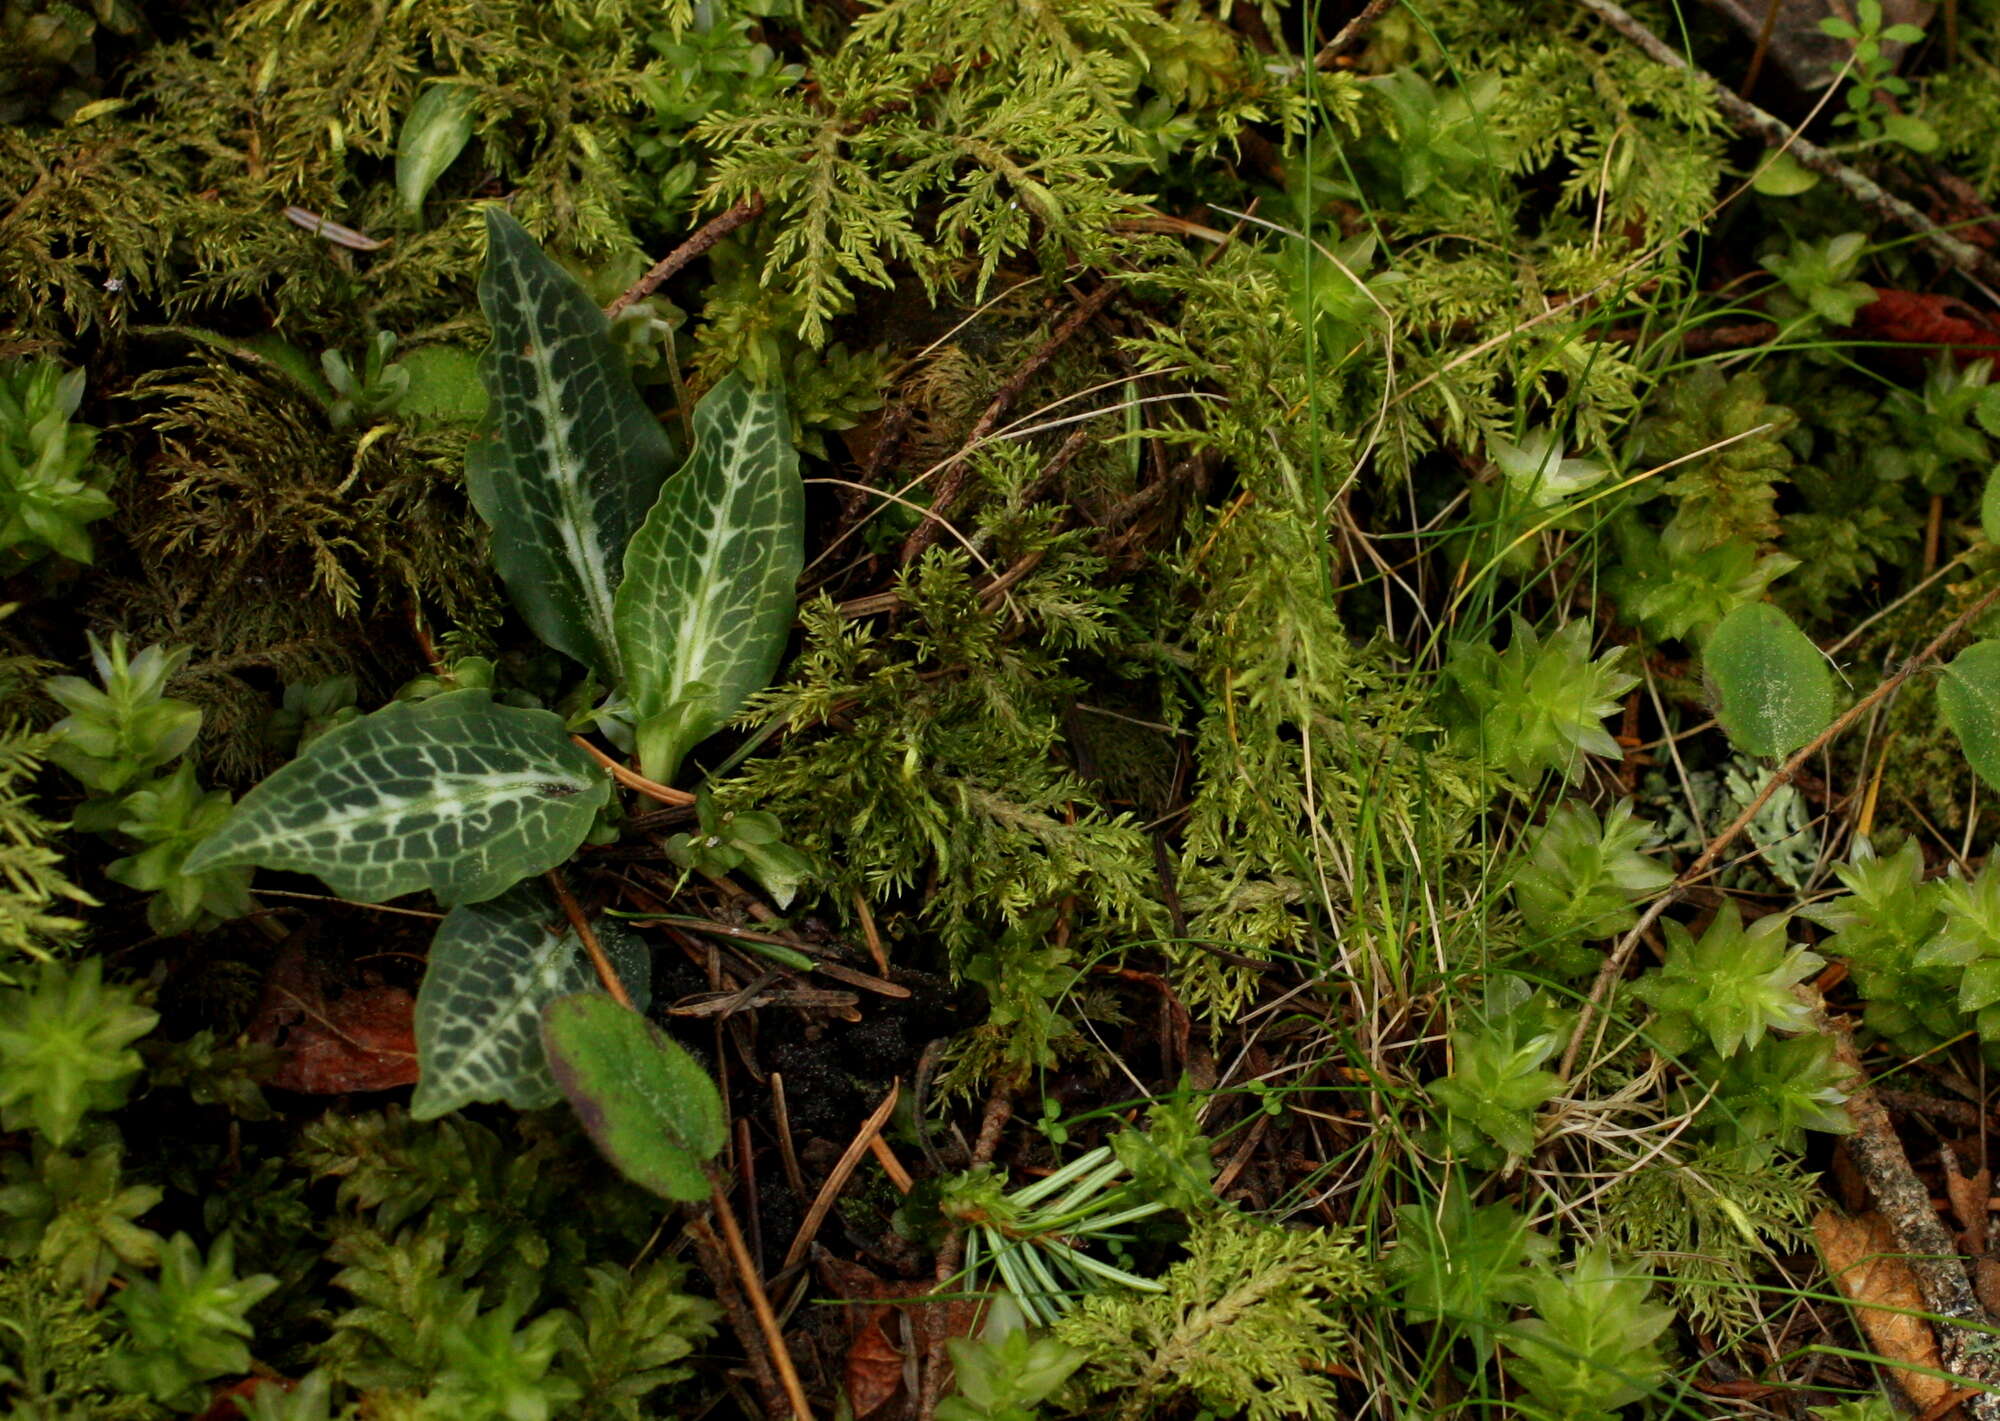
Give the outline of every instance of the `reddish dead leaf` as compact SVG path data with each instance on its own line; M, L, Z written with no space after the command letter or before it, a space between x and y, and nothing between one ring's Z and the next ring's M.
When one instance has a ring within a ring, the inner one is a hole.
M856 1336L848 1352L845 1365L845 1384L853 1416L865 1418L889 1402L901 1388L905 1374L905 1356L888 1337L884 1324L895 1310L883 1304L869 1310L870 1315Z
M1940 1148L1939 1155L1951 1208L1961 1227L1959 1240L1962 1251L1974 1255L1985 1254L1987 1247L1987 1205L1992 1193L1992 1174L1990 1169L1981 1169L1970 1175L1965 1174L1955 1146L1947 1140Z
M414 1083L418 1076L413 1027L414 997L394 986L362 986L332 992L301 948L290 944L280 952L266 980L264 996L249 1033L252 1040L279 1047L281 1061L267 1083L275 1087L310 1094L336 1094L383 1090Z
M1949 347L1961 360L2000 356L2000 323L1955 296L1876 288L1876 300L1859 310L1855 330L1865 338L1898 343Z
M1932 1328L1920 1317L1906 1314L1925 1310L1925 1302L1913 1271L1900 1255L1888 1222L1875 1212L1852 1218L1824 1209L1814 1219L1814 1230L1832 1276L1843 1294L1854 1304L1855 1317L1874 1349L1892 1363L1891 1373L1920 1411L1952 1396L1956 1389L1948 1382L1911 1368L1944 1369L1941 1354Z
M252 1376L218 1389L213 1393L210 1406L193 1419L196 1421L240 1421L244 1414L237 1402L239 1398L246 1398L269 1386L289 1393L296 1384L289 1379Z

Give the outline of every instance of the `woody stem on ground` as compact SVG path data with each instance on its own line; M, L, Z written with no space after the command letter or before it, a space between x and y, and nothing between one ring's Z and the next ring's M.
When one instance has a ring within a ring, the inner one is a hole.
M1970 243L1957 238L1922 213L1834 155L1806 139L1788 124L1733 92L1702 71L1694 69L1686 58L1612 0L1578 0L1579 4L1654 60L1698 75L1715 104L1737 129L1756 135L1768 146L1790 153L1799 163L1833 180L1858 201L1885 214L1912 231L1960 272L1976 281L2000 282L2000 261Z
M1564 1052L1558 1075L1569 1080L1586 1033L1641 939L1667 909L1716 866L1722 856L1779 789L1790 782L1811 758L1890 696L1916 672L1929 663L1967 627L2000 600L2000 585L1982 594L1929 643L1867 695L1786 760L1742 810L1642 913L1639 919L1604 960Z
M752 194L706 223L617 297L603 312L608 319L614 319L631 304L648 296L675 273L714 246L731 232L755 219L764 211L764 200L760 194Z

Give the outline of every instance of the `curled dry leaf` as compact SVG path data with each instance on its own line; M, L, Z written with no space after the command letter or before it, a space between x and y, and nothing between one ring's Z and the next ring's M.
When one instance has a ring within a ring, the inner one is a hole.
M1911 1368L1943 1369L1943 1360L1933 1328L1919 1315L1926 1305L1915 1274L1898 1252L1890 1224L1874 1211L1854 1218L1824 1209L1814 1218L1814 1231L1830 1273L1843 1295L1854 1305L1855 1316L1873 1349L1890 1362L1892 1375L1919 1411L1926 1411L1957 1391L1947 1382Z

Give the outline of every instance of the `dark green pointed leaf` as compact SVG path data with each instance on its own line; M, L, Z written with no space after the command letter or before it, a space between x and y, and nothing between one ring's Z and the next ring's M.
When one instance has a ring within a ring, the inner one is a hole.
M571 740L559 715L494 704L486 691L466 689L418 703L398 702L319 736L302 754L246 794L220 829L188 857L183 872L250 864L315 873L342 897L374 903L426 888L448 905L495 897L520 880L561 863L579 846L609 794L609 779Z
M1968 763L1989 785L2000 789L2000 640L1988 639L1972 644L1943 669L1938 687L1939 704L1945 719L1958 736Z
M730 374L702 400L694 415L695 447L686 464L668 481L626 554L615 623L630 692L640 724L639 745L644 774L670 780L687 750L716 730L771 678L783 651L795 607L795 586L803 561L803 490L782 393L756 390L741 375Z
M627 544L645 520L672 465L672 447L663 429L640 399L600 312L574 279L549 259L510 215L488 208L488 254L478 293L494 339L480 366L490 400L489 421L467 454L468 487L474 505L493 531L493 561L523 617L542 640L617 683L623 679L613 624L613 607Z
M1722 619L1704 647L1704 669L1716 706L1717 717L1735 748L1750 755L1780 757L1806 744L1833 720L1835 687L1825 657L1782 611L1768 603L1750 603L1735 609Z
M598 978L577 935L542 883L524 883L497 898L452 909L433 941L415 1008L414 1025L420 1076L410 1107L414 1119L431 1119L475 1101L502 1101L523 1110L544 1108L562 1099L541 1044L541 1009L556 998L600 989ZM650 954L630 931L607 919L593 929L623 984L642 1008L649 998Z
M542 1012L543 1040L556 1081L601 1152L630 1180L668 1199L690 1202L708 1197L709 1187L703 1166L723 1148L726 1128L719 1091L697 1062L643 1016L596 992L558 998Z
M404 210L412 217L420 215L425 197L438 179L462 151L472 134L475 94L460 84L436 83L425 89L418 97L400 130L396 162L396 186Z

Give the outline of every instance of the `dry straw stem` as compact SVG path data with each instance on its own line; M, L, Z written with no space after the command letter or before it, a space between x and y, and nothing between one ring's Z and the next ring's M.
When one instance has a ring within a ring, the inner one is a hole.
M1569 1079L1583 1040L1595 1015L1642 937L1671 904L1679 900L1693 884L1705 877L1778 789L1791 782L1801 768L1832 741L1896 691L1909 677L1938 656L1962 631L2000 600L2000 585L1981 595L1918 653L1783 763L1739 814L1649 906L1603 962L1567 1046L1558 1073L1563 1080Z
M1792 127L1733 92L1702 71L1693 69L1685 58L1612 0L1579 0L1584 7L1657 62L1698 74L1716 105L1735 127L1758 137L1770 148L1791 153L1801 164L1832 179L1858 201L1905 225L1962 273L1977 280L2000 282L2000 262L1937 225L1926 215L1802 136Z
M663 804L675 807L686 807L697 803L697 796L692 793L657 783L622 765L581 736L572 735L572 742L585 751L620 784Z
M808 1250L834 1203L864 1156L868 1154L894 1109L900 1094L900 1082L896 1081L876 1109L868 1118L827 1177L809 1209L781 1265L780 1272L787 1272L804 1261Z

